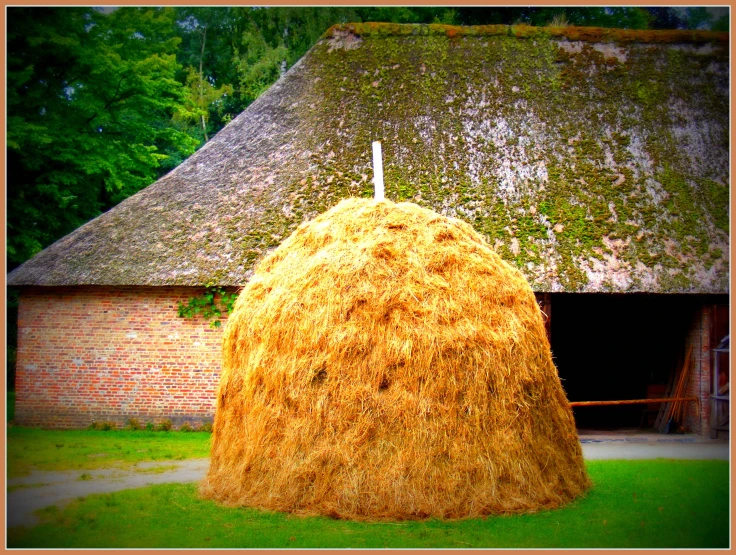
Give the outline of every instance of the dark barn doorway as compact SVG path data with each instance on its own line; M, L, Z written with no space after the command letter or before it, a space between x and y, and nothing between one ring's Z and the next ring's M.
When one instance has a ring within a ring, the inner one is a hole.
M684 360L686 339L693 315L693 303L681 295L613 294L554 294L552 298L551 339L552 354L569 401L627 400L663 397L671 374ZM647 426L652 418L644 413L646 405L573 407L577 428L606 430Z

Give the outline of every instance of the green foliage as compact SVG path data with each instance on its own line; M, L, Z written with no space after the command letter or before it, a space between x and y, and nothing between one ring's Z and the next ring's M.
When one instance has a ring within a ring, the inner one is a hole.
M156 428L159 431L163 431L167 432L171 430L173 426L172 421L168 419L164 419L166 420L161 421Z
M174 115L174 122L183 122L188 125L202 131L202 136L205 141L209 138L207 132L210 112L213 108L221 116L223 107L222 99L226 96L233 93L233 85L227 84L217 88L200 72L191 66L187 68L185 87L186 85L186 95L184 103L179 107Z
M237 88L238 77L234 61L234 51L243 33L243 20L238 13L245 8L229 7L175 7L177 23L175 29L181 41L176 57L183 69L178 72L178 81L185 83L188 76L188 68L197 68L204 81L217 90L225 86ZM233 90L233 94L224 94L207 107L206 132L212 135L246 107L240 100L237 93Z
M520 15L518 21L537 26L543 26L555 23L558 27L563 21L570 25L581 26L608 27L627 29L648 29L649 15L643 8L633 7L601 7L545 7L527 8Z
M130 418L127 422L127 426L126 429L133 430L139 430L143 429L143 426L138 419L134 418Z
M238 296L237 292L229 293L223 286L208 285L202 294L198 296L189 298L187 304L180 302L178 304L178 316L185 318L193 318L200 313L205 320L211 320L210 326L215 328L221 326L220 319L224 313L226 315L230 313Z
M151 183L171 167L165 163L172 153L185 156L193 152L197 141L170 125L171 116L185 100L185 89L176 80L178 39L173 33L175 11L169 8L119 8L106 15L91 8L24 8L8 8L7 61L7 139L8 257L11 267L29 258L42 248Z
M713 14L708 11L705 7L701 6L697 7L651 7L643 8L648 13L648 25L650 29L689 29L694 30L699 29L703 30L724 31L728 31L728 15L720 16L713 22Z
M728 32L730 28L730 19L728 15L721 16L711 25L711 31Z
M288 55L288 48L282 44L275 46L269 45L258 31L255 23L251 22L243 35L242 40L234 54L234 61L237 67L239 77L238 90L241 97L248 104L252 102L274 82L278 79L286 65L286 59Z
M701 7L689 7L685 9L685 14L686 28L691 29L700 29L702 30L711 28L711 22L712 18L705 7L699 6Z
M228 28L232 33L231 8L176 8L177 30L182 40L182 46L177 54L177 59L185 69L183 73L179 72L179 80L184 82L187 95L184 105L176 114L175 123L185 122L187 132L206 142L211 134L232 118L230 102L234 91L233 83L234 75L230 68L232 60L231 46L232 41L228 39ZM210 122L214 116L215 123Z

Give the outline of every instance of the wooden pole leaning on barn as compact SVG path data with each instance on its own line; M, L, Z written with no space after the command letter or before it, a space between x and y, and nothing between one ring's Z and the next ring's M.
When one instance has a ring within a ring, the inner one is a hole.
M676 371L670 373L670 374L665 392L665 398L671 398L673 394L675 386L675 377ZM658 429L664 417L668 404L663 402L660 406L653 428Z
M676 384L673 396L675 398L681 397L685 389L686 380L689 374L690 361L692 350L692 345L690 345L687 350L682 369L676 377ZM668 433L671 425L674 420L674 412L676 407L680 407L673 400L667 403L665 411L661 420L659 423L658 431L661 433Z
M680 397L676 398L661 398L647 399L625 400L586 401L577 401L568 403L571 407L592 406L623 405L630 404L646 404L660 402L666 403L675 402L684 402L697 401L698 397Z
M682 369L673 379L674 391L668 387L668 397L662 398L628 400L586 401L569 402L570 407L599 406L636 404L663 403L663 408L660 412L654 427L658 429L660 433L668 433L672 422L682 423L684 405L688 402L695 402L699 407L699 398L695 396L685 396L688 380L690 375L692 347L691 345L687 351Z
M691 366L691 361L690 356L692 347L690 347L683 370L681 379L679 396L684 395L689 381ZM683 413L683 404L677 401L674 401L674 406L672 416L673 420L678 423L682 423Z
M381 141L375 141L372 143L373 157L374 181L374 199L378 201L384 200L384 183L383 179L382 156Z

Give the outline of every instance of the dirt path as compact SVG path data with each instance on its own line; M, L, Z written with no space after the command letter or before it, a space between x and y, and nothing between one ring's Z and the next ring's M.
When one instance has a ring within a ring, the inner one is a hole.
M53 505L62 505L74 499L92 494L105 493L163 483L178 482L182 483L199 481L203 478L209 464L209 458L178 461L171 461L140 463L128 469L107 469L82 471L34 472L27 476L7 480L7 527L20 526L33 526L39 523L38 519L33 513L39 509Z

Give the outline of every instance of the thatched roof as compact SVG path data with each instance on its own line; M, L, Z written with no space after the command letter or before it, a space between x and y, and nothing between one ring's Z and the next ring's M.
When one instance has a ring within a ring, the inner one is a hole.
M334 27L298 64L199 151L165 177L59 241L8 275L9 285L162 285L245 284L255 263L299 225L347 197L372 195L371 140L382 140L387 198L410 201L471 223L505 259L520 268L536 291L728 292L729 75L728 34L700 32L621 31L586 28L553 29L497 26L464 28L435 25L352 24Z

